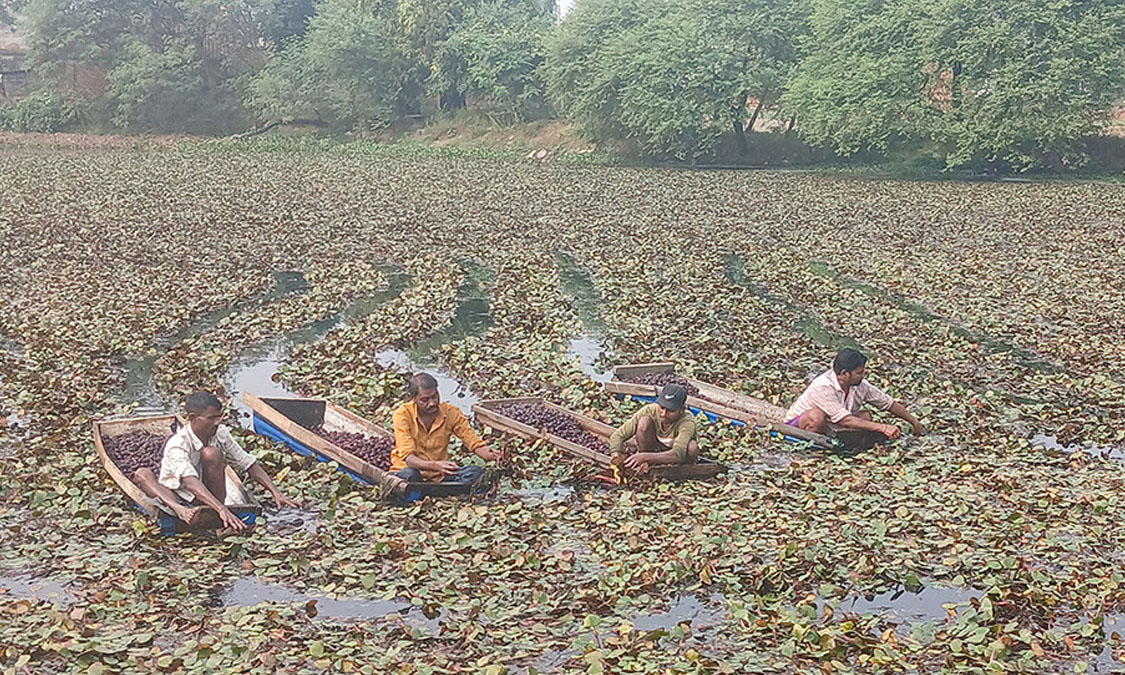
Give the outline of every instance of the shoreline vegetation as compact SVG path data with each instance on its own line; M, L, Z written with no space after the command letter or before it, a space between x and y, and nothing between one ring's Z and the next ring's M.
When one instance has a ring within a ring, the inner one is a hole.
M812 149L795 137L774 131L761 131L748 135L749 154L741 155L724 143L715 157L690 163L646 156L625 144L600 144L584 139L573 124L556 119L501 125L483 116L466 113L442 117L429 124L415 124L366 133L342 133L302 123L271 123L262 131L220 137L199 135L57 132L0 132L0 148L36 147L100 150L192 150L204 146L210 151L264 152L324 151L395 156L449 157L520 162L542 162L659 169L809 172L877 179L1027 182L1056 181L1125 181L1125 124L1111 128L1107 134L1086 141L1091 161L1085 167L1062 170L1034 169L1019 173L944 169L917 157L846 159Z

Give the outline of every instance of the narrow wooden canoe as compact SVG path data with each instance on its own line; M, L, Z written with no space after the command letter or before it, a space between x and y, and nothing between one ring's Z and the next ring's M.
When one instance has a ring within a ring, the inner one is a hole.
M311 431L314 427L322 427L326 430L362 434L393 439L393 433L341 407L321 398L295 398L259 397L244 392L243 401L253 410L253 427L256 433L281 442L300 455L313 457L322 462L335 461L340 469L362 484L379 486L388 501L413 502L430 495L435 497L469 494L474 490L474 484L459 482L408 482L341 448Z
M769 429L772 434L796 442L809 442L818 447L831 450L859 450L871 448L877 440L885 440L882 435L861 431L840 431L830 437L784 424L785 409L763 400L755 398L696 379L684 378L699 390L700 397L692 396L687 399L688 408L695 414L703 414L711 420L726 419L735 424ZM676 365L670 362L619 365L613 369L614 378L604 384L606 391L621 398L628 396L647 402L655 401L658 394L658 386L626 382L626 378L659 373L675 373Z
M104 441L122 434L137 431L146 431L166 438L171 436L174 428L184 422L174 415L157 416L94 421L93 426L94 442L100 461L113 480L128 497L151 519L159 525L163 534L171 535L179 532L213 530L222 525L217 513L207 508L194 526L190 527L174 515L171 510L158 499L150 498L132 480L130 476L126 476L109 457L105 449ZM227 467L228 508L245 523L253 527L261 513L261 507L247 490L234 470Z
M537 397L525 397L482 401L473 405L472 409L480 423L530 440L545 439L556 448L578 460L606 469L610 469L612 457L515 420L502 414L498 409L507 404L529 404L540 405L573 418L580 423L585 430L608 442L610 435L616 430L608 425ZM645 477L667 480L692 480L709 479L727 470L723 464L701 456L697 464L691 465L663 465L651 467Z

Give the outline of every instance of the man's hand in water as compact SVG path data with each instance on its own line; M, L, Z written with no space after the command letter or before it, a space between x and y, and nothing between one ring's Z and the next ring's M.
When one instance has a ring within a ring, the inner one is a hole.
M232 512L229 508L223 507L218 514L224 526L234 532L242 532L247 529L247 525Z
M624 462L625 467L641 473L647 472L649 468L647 453L636 453L627 457Z
M893 440L900 438L902 433L900 428L895 425L891 425L887 424L889 425L884 425L883 433L888 439Z
M475 454L482 459L486 461L494 461L501 458L501 454L492 450L491 447L486 445L479 448L475 451Z
M280 509L285 507L296 508L300 508L301 504L278 490L271 494L277 508Z

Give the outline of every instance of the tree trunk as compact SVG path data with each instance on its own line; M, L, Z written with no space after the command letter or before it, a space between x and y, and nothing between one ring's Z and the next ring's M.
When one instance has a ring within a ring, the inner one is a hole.
M785 134L787 135L793 131L795 124L795 120L796 118L795 115L790 117Z
M764 99L759 99L755 109L749 122L746 128L752 133L753 133L756 122L763 108L764 104Z
M739 103L732 108L732 126L737 143L738 152L741 157L748 153L748 147L745 135L745 129L741 120L741 116L742 112L745 108L747 100L747 92L742 92L739 97Z
M442 110L457 110L466 108L466 98L464 93L457 91L452 88L441 93L439 97L439 108Z
M950 80L951 98L951 105L953 110L960 110L962 102L962 97L959 90L958 79L962 72L962 64L959 62L955 62L952 67L952 75Z

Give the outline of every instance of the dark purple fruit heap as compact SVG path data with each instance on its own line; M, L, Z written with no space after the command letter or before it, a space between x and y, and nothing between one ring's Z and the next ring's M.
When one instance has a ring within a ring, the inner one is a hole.
M391 464L391 453L394 447L394 440L386 437L369 436L359 433L325 430L322 426L311 429L314 433L344 450L385 471L389 469Z
M663 372L661 373L650 373L631 377L621 378L621 381L630 383L655 386L659 389L669 384L678 384L685 387L689 396L695 397L699 397L699 390L682 376L673 372Z
M584 429L576 419L562 413L535 404L521 403L511 403L497 407L496 412L539 430L545 429L550 433L605 455L609 453L608 443Z
M130 481L138 468L148 468L159 477L160 467L167 436L155 434L147 431L133 431L116 436L103 438L103 445L108 456Z

